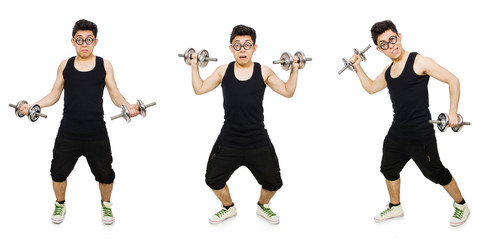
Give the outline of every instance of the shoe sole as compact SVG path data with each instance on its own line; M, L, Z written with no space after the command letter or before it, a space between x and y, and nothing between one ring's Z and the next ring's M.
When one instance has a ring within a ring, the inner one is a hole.
M228 217L220 221L213 221L209 219L209 223L212 224L218 224L224 222L226 220L236 216L238 214L235 214L235 215Z
M59 224L63 222L63 218L62 220L56 220L52 219L52 222L55 224Z
M110 225L114 223L116 221L103 221L103 224L108 225Z
M384 219L378 219L374 218L374 221L377 223L383 222L391 219L396 218L402 217L405 215L403 214L401 215L392 217Z
M268 223L276 225L279 224L280 221L279 220L275 221L270 220L263 216L257 213L257 217L258 216L262 218L268 222Z

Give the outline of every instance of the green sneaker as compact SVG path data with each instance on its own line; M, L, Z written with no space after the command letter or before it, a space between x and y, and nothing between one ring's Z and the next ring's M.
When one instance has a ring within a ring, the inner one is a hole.
M64 204L61 204L56 201L55 204L55 209L51 217L52 222L56 224L59 224L63 222L66 211L66 207L64 202Z
M470 211L466 203L462 205L458 204L455 202L454 201L453 205L455 209L455 212L451 219L450 224L450 225L454 227L462 225L467 219L470 213Z
M102 218L102 222L107 225L114 223L115 219L114 215L113 215L111 207L112 207L112 203L103 201L101 201L101 205L102 207L101 212Z
M265 204L261 205L257 204L257 215L261 216L262 217L270 223L273 224L279 224L279 218L270 208L270 204Z
M236 208L235 206L232 206L228 209L222 206L222 209L211 217L208 221L212 224L216 224L220 223L229 218L236 216L237 213Z
M390 209L389 207L389 203L386 207L387 209L383 211L379 214L374 217L375 222L382 222L393 218L402 217L404 214L403 210L401 205L391 207Z

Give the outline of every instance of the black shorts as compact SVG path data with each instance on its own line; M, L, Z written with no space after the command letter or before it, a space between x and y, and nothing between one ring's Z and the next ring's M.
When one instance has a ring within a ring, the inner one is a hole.
M215 144L212 149L209 158L205 177L207 185L214 190L218 190L223 188L233 172L241 166L245 166L249 169L263 189L270 191L276 191L282 187L282 182L278 160L274 148L272 144L267 146L253 149L238 149L222 146Z
M381 165L381 171L387 180L392 181L396 180L400 178L400 173L403 168L410 159L413 159L417 166L422 172L424 176L433 182L444 186L450 183L452 179L452 176L449 170L442 165L437 148L437 144L435 140L432 144L411 144L401 143L386 137L383 146L383 155Z
M106 184L114 183L115 173L112 168L112 157L110 143L108 137L100 140L75 140L57 137L55 141L55 145L53 151L53 159L51 165L51 176L53 181L57 182L61 182L65 181L73 169L79 157L85 156L96 181Z

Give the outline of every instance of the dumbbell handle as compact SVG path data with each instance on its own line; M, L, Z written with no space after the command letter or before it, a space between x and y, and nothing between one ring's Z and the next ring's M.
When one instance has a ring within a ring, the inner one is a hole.
M428 122L431 124L441 124L441 121L437 120L429 120ZM471 125L471 122L463 122L462 125Z
M372 45L368 45L367 47L360 52L361 55L365 53L371 46Z
M114 120L123 116L122 114L117 114L119 115L116 115L112 117L111 116L111 120Z
M289 61L287 59L285 60L277 60L273 61L273 64L281 64L287 62L285 61ZM308 57L307 58L306 56L305 61L312 61L312 58ZM300 59L298 59L297 63L300 63Z
M47 115L39 113L34 113L35 115L43 118L47 118ZM13 108L16 108L16 105L12 104L9 103L9 106Z
M152 102L152 103L147 104L146 103L145 108L153 107L152 106L156 105L156 102ZM114 120L123 116L122 114L117 114L119 115L116 115L112 117L111 116L111 120ZM139 107L140 109L140 106Z
M212 61L216 62L218 59L217 58L213 58L207 57L209 58L203 58L207 61Z
M203 58L207 61L216 61L219 59L215 58ZM184 54L178 54L178 57L184 57ZM189 56L190 59L193 59L192 56Z
M349 65L346 64L338 73L339 75L347 69L349 68Z
M43 118L47 118L47 115L40 113L34 113L35 115Z
M151 103L147 104L146 103L145 108L151 107L157 104L155 103L157 102L153 102Z

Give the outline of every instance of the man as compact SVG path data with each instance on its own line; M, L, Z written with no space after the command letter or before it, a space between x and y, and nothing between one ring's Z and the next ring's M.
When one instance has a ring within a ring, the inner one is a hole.
M114 78L112 66L110 62L93 54L94 49L98 42L97 35L97 27L95 23L83 19L76 22L73 29L71 42L76 51L77 56L61 62L57 72L57 77L51 92L37 103L42 108L51 106L59 100L63 90L65 90L63 118L61 122L53 151L53 159L51 165L51 175L56 199L54 212L51 218L54 223L62 223L66 212L65 197L67 178L73 169L78 159L82 155L86 157L91 170L99 184L101 195L102 219L104 224L112 224L115 219L112 212L110 200L115 174L112 168L112 158L110 144L103 116L103 93L105 85L113 102L118 108L125 103L132 117L139 114L138 106L129 104L119 92ZM26 115L31 105L24 105L21 112Z
M453 199L455 212L450 222L451 226L458 226L464 223L468 218L470 211L462 196L455 180L449 171L440 161L433 126L427 122L432 118L429 109L427 84L431 76L449 85L450 100L449 117L449 126L454 128L458 123L457 111L460 94L460 84L458 79L451 73L439 65L433 60L417 53L404 50L402 46L402 36L390 20L375 23L371 30L372 38L379 52L383 53L392 60L392 64L386 66L382 72L374 81L369 78L360 66L361 58L356 54L349 60L353 63L357 74L363 87L368 93L373 94L388 87L394 111L394 119L391 127L384 141L381 171L385 177L390 198L390 202L386 209L373 218L378 222L404 215L400 200L400 172L407 162L412 158L423 174L428 179L443 186Z
M216 224L236 215L236 209L232 200L226 183L235 170L241 166L245 166L251 171L258 182L262 186L260 196L257 206L257 214L273 224L279 224L279 219L270 208L270 200L281 187L282 183L278 161L275 151L263 123L263 108L262 103L266 85L279 94L286 97L292 97L296 89L299 66L295 57L290 74L289 80L285 83L277 77L270 68L253 62L252 57L257 48L256 41L256 33L254 29L243 25L237 25L231 33L229 49L235 57L235 61L218 67L213 74L204 80L200 77L196 53L191 61L192 71L192 83L195 93L200 95L211 91L221 84L223 89L225 117L224 124L216 142L213 147L208 161L206 173L206 182L222 203L222 209L210 218L210 223Z

